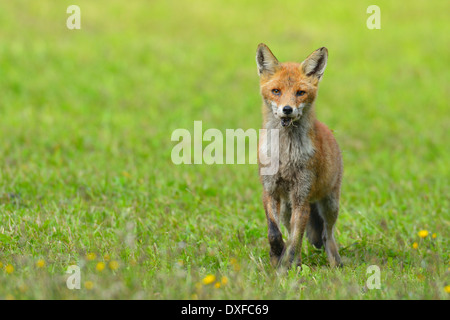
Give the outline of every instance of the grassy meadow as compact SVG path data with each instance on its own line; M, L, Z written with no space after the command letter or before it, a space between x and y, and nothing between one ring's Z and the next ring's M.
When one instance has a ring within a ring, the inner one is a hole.
M366 27L368 1L143 1L71 1L81 8L81 30L69 30L66 26L68 3L61 1L39 1L13 0L0 3L0 299L450 299L449 128L449 2L443 1L375 2L381 8L381 30L371 30ZM268 45L280 61L301 61L318 47L327 46L329 59L316 104L318 118L332 128L343 152L345 170L336 236L345 267L336 270L328 267L325 253L303 241L303 268L279 274L269 263L269 248L257 164L175 165L171 159L173 130L183 128L193 131L194 121L202 121L203 129L260 129L262 120L255 52L260 41ZM77 265L81 273L81 290L69 290L66 285L68 266ZM379 266L381 289L369 289L366 284L370 264Z

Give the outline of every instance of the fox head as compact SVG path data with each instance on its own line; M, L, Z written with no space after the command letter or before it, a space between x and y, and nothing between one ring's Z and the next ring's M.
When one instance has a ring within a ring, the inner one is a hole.
M322 78L327 63L328 51L325 47L320 48L312 53L301 63L285 62L287 63L280 63L267 46L261 43L257 48L256 61L260 78L261 94L265 103L267 111L272 113L275 118L280 120L282 126L285 127L296 121L300 120L303 115L310 110L316 97L318 88L318 84Z

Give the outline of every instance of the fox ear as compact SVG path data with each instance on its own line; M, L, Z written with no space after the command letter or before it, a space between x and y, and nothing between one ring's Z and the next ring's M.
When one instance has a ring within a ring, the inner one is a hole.
M265 44L262 43L258 45L258 46L256 54L256 61L258 69L258 73L261 77L262 74L268 73L266 74L271 74L275 73L276 69L278 68L279 62L270 50Z
M320 81L322 77L327 64L328 52L327 48L323 47L318 49L311 54L303 61L301 65L302 69L306 76L311 76L315 77Z

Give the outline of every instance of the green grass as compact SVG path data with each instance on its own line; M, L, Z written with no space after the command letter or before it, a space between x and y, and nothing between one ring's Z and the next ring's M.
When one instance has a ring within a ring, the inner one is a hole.
M0 264L0 299L408 299L450 299L444 288L450 284L449 255L449 110L448 106L449 44L448 2L443 1L377 2L381 9L381 30L366 29L368 1L323 2L201 1L73 1L81 7L81 30L68 30L65 25L67 4L46 0L38 2L20 0L1 3L0 16ZM254 54L259 42L267 43L281 61L301 61L312 51L324 45L329 49L329 59L316 106L318 118L332 128L344 154L345 169L340 212L336 235L345 267L341 269L329 269L325 254L303 243L303 268L279 275L269 264L267 232L257 165L173 165L170 156L175 143L169 139L176 128L193 129L194 120L203 120L203 129L261 128L261 104ZM67 290L65 270L73 263L81 267L82 290ZM381 271L381 290L366 290L367 266L378 265ZM120 265L118 269L95 270L106 254ZM208 274L229 280L219 288L201 283ZM423 228L431 233L422 240L417 233ZM39 259L46 261L43 269L35 266ZM97 255L92 262L85 257L89 252ZM86 282L94 284L90 291L85 286Z

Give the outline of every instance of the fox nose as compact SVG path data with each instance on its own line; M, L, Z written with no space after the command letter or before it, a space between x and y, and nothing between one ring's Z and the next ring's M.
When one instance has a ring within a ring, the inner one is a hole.
M283 107L283 113L287 115L291 114L293 111L292 107L288 105L287 105Z

